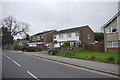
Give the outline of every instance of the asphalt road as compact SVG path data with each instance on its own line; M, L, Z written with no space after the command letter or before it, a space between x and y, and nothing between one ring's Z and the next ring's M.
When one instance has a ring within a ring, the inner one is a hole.
M83 70L81 69L79 69L65 65L57 63L56 63L42 59L38 58L40 59L34 57L22 54L6 52L1 53L2 55L2 78L31 78L40 80L38 79L42 78L112 78L108 76L107 76L92 72ZM105 79L107 80L109 79ZM112 80L114 80L113 78Z

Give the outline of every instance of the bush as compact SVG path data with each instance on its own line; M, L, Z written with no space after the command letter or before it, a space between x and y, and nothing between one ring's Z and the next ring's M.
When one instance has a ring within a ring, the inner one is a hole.
M114 62L115 60L115 59L112 55L110 58L109 56L106 60L106 62Z
M60 46L63 47L70 47L70 43L71 42L67 41L65 42Z
M21 50L21 45L20 47L18 43L14 43L13 46L15 50Z
M42 49L37 47L29 47L28 46L27 51L33 52L42 51Z
M52 49L48 49L47 53L48 51L48 54L53 55L55 55L57 52L57 50Z
M50 53L54 50L52 49L48 49L47 52Z
M95 56L91 56L90 59L91 60L95 60L97 58Z

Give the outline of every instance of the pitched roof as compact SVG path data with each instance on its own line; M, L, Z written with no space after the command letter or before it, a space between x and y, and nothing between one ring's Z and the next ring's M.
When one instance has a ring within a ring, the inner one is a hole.
M109 24L120 15L120 11L110 19L107 23L103 25L104 28Z
M72 32L79 31L87 27L90 27L87 25L85 26L78 27L67 29L58 31L54 34L64 33L67 33Z
M33 36L39 35L43 35L52 31L56 31L54 30L49 30L51 31L46 31L42 32L32 35Z

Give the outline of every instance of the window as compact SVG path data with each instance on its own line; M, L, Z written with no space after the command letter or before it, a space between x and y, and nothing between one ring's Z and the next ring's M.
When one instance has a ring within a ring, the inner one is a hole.
M76 36L80 36L80 33L78 32L75 33Z
M68 37L72 37L72 34L70 33L68 33Z
M90 39L90 35L88 33L87 38L88 39Z
M113 47L118 47L118 42L111 42L113 43Z
M112 47L112 42L107 42L107 47Z
M54 36L54 39L56 39L56 36Z
M112 32L117 32L117 27L112 27Z
M63 35L61 34L59 34L59 38L63 38Z
M118 32L116 31L118 31L117 27L106 27L106 33Z
M107 47L118 47L118 42L116 41L111 41L107 42Z
M106 33L110 33L111 31L111 27L106 27Z

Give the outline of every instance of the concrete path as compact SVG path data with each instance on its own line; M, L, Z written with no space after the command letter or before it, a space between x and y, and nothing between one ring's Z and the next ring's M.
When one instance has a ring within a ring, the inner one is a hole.
M13 51L11 52L24 53L27 55L30 55L40 57L49 59L62 62L74 65L78 66L92 69L104 72L112 74L118 74L116 75L120 74L118 72L118 66L120 65L114 64L104 63L100 62L92 61L77 59L69 58L66 57L56 56L44 54L42 54L38 52L25 52L17 51Z

